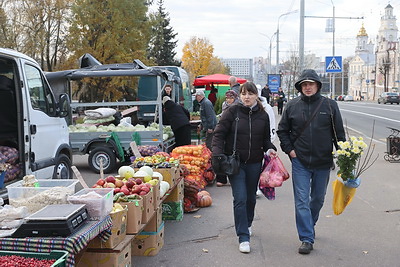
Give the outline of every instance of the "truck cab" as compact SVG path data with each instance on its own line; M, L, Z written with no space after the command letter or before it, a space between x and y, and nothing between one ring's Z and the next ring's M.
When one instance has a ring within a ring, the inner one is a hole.
M21 53L8 49L0 48L0 147L3 152L0 163L6 163L5 178L4 183L0 190L0 196L7 198L5 186L21 179L24 175L33 174L39 179L57 178L67 179L72 178L72 151L70 146L68 129L65 117L69 116L70 108L68 95L62 94L56 99L40 67L36 61ZM14 151L18 155L12 159L12 165L6 162L9 151Z

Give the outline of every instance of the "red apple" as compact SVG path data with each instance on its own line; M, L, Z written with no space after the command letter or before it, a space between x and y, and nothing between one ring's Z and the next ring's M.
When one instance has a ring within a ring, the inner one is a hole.
M150 188L146 186L143 186L142 188L142 192L148 193L150 190Z
M119 188L123 186L124 184L124 182L122 180L118 179L116 179L115 182L116 187L120 187Z
M139 195L145 195L149 192L142 191L140 191Z
M95 183L98 185L103 186L105 184L105 180L104 179L100 179Z
M119 193L121 189L117 187L117 188L114 189L114 194Z
M125 195L129 195L130 193L128 188L121 188L120 191L121 192L125 194Z
M115 184L116 179L114 178L116 177L110 176L109 176L105 178L105 180L107 183L111 183Z
M125 184L128 188L132 188L135 184L135 182L133 180L129 179L127 179L129 180L125 182Z
M135 179L136 184L140 185L140 183L141 185L143 181L141 180L143 179L138 178Z
M103 188L103 187L97 184L95 184L91 187L94 188Z
M139 185L134 185L131 190L132 193L139 193L141 190L141 186Z

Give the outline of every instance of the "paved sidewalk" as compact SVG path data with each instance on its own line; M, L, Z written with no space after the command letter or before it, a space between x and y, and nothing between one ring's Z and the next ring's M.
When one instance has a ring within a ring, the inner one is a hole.
M251 254L241 254L238 249L238 241L234 231L231 188L227 186L223 187L209 186L205 189L213 196L213 206L201 209L195 213L185 214L182 222L166 221L165 226L165 245L157 256L132 258L133 266L183 267L208 266L258 266L333 266L400 266L400 164L385 162L383 157L386 146L378 144L376 148L379 158L375 165L362 175L362 182L353 201L340 216L335 216L332 211L332 182L335 178L336 171L332 171L325 205L321 212L319 221L316 227L316 238L314 248L310 255L301 255L296 252L300 244L295 227L294 210L291 180L286 181L282 187L276 189L276 200L270 201L263 197L257 200L255 220L253 224L253 236L251 240ZM289 159L279 150L278 152L286 167L291 170Z

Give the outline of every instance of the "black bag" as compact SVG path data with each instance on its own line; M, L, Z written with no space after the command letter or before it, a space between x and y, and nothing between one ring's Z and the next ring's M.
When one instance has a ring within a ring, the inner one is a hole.
M213 155L212 158L212 166L215 173L219 175L225 175L229 176L231 175L235 175L239 173L240 166L240 162L239 157L237 154L231 155L220 154L218 155Z
M214 172L218 175L225 175L229 176L238 174L240 169L240 161L239 156L236 152L236 144L237 130L239 117L237 112L235 130L234 138L233 151L231 155L221 154L213 155L212 158L212 165Z

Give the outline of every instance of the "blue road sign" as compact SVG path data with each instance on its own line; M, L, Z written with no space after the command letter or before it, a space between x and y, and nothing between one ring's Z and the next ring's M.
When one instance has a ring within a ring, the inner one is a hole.
M329 73L341 73L342 71L342 56L328 56L330 57L326 57L325 62L326 68L326 72Z

